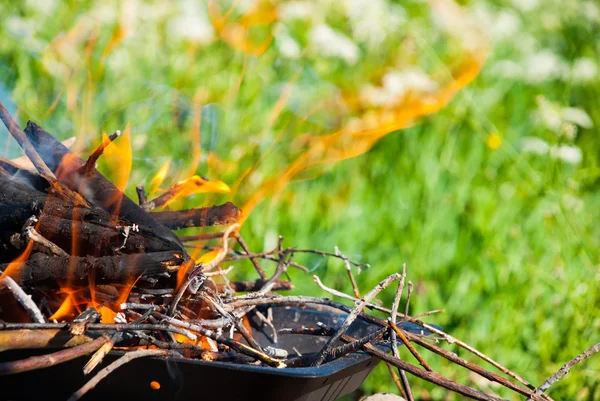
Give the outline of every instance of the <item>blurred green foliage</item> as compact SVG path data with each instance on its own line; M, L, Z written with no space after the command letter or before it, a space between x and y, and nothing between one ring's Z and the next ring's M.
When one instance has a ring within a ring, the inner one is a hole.
M572 357L597 342L600 325L599 194L600 164L600 81L596 59L600 49L600 8L593 1L465 2L465 12L482 26L491 51L481 74L443 110L380 140L369 153L312 171L256 207L242 231L253 250L271 249L280 233L289 245L330 250L336 245L350 257L373 265L357 277L364 292L405 263L416 290L410 307L413 314L444 308L447 312L427 318L538 385ZM135 184L147 183L166 160L173 160L166 184L180 180L189 169L233 184L251 165L259 164L236 191L234 200L242 202L270 177L285 168L292 160L294 139L301 133L331 133L343 112L333 105L305 118L311 104L349 89L359 91L382 65L417 66L438 79L465 51L455 40L445 40L450 28L458 38L463 27L452 24L452 14L433 13L423 1L367 3L368 8L391 7L396 16L386 25L375 17L366 27L387 26L375 45L358 37L351 11L365 2L347 0L342 8L330 1L314 2L308 16L290 18L278 25L274 42L260 56L246 55L216 37L203 2L196 9L187 3L137 2L0 2L0 100L18 114L21 123L33 118L62 139L76 134L86 149L99 141L100 133L131 125L134 160L128 193L132 195ZM556 400L589 400L600 399L600 365L593 359L580 365L550 390ZM315 24L327 24L357 43L356 50L349 44L347 54L326 55L312 44ZM298 255L296 260L311 267L329 286L349 291L349 284L340 261ZM437 358L429 358L434 369L442 375L517 399ZM386 369L381 365L364 384L363 392L396 391ZM423 399L457 399L448 393L412 379L417 395ZM306 274L291 272L297 293L324 295ZM176 205L188 207L223 201L226 196L202 195ZM16 146L0 131L3 156L17 156ZM272 121L273 111L291 82L294 86L280 114ZM202 151L196 170L192 144L199 139ZM253 274L248 264L236 273L241 277ZM391 305L393 290L380 297ZM266 38L264 32L257 32L258 43ZM456 348L461 358L474 359ZM101 166L110 176L112 166ZM351 62L357 48L359 61Z

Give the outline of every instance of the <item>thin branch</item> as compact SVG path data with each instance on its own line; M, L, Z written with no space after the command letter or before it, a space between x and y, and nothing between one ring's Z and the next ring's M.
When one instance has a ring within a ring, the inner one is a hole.
M139 205L143 207L147 202L147 194L144 186L142 185L137 185L136 188L136 192L138 196L138 201Z
M259 275L262 280L266 280L266 275L264 271L258 262L256 257L251 256L250 257L251 253L241 234L237 233L236 238L238 242L244 251L249 257L249 258Z
M542 395L550 386L561 379L567 374L568 374L571 368L582 361L590 357L594 354L600 351L600 343L597 344L591 347L591 348L580 354L565 364L554 374L549 378L539 387L534 391L533 395L538 396ZM533 400L530 396L526 401Z
M400 274L395 273L383 280L361 299L348 315L339 329L328 341L325 345L319 352L312 366L319 366L324 360L333 345L340 337L346 331L368 303L380 292L389 285L400 278Z
M406 336L406 335L390 318L389 324L395 333L401 340L408 349L413 356L417 359L420 364L426 370L431 372L433 370L427 363L420 354L412 345Z
M26 227L27 236L33 241L47 248L54 254L58 256L69 257L69 254L57 245L47 239L42 235L38 232L37 232L33 226Z
M89 176L91 171L95 169L96 162L103 153L106 147L110 145L113 141L121 135L121 131L117 129L117 131L108 137L103 139L101 143L90 156L83 167L83 176Z
M48 178L53 181L56 181L56 177L41 158L31 143L1 102L0 103L0 120L2 120L9 132L17 142L23 149L40 174Z
M335 255L339 257L343 260L345 266L353 289L354 295L356 298L360 298L360 292L359 290L353 274L352 271L350 263L347 257L339 251L339 249L336 245L335 250Z
M86 355L94 351L100 347L105 343L109 341L108 337L102 336L92 341L76 346L72 348L66 349L49 354L27 358L22 360L0 363L0 375L7 375L20 373L37 369L45 368L64 362Z
M4 285L11 291L15 298L22 307L26 310L33 321L37 323L45 323L45 319L41 312L37 306L32 300L30 295L26 294L22 288L9 276L0 270L0 285Z
M434 372L430 372L419 368L384 352L368 343L362 347L365 351L415 376L449 390L473 399L483 401L506 401L506 400L486 394L472 388L454 382L441 376ZM344 334L341 339L348 342L357 341L354 338Z
M143 357L160 356L166 356L170 352L163 350L151 350L142 349L130 352L129 352L106 367L97 373L94 377L78 390L72 394L68 401L74 401L78 400L89 391L94 388L97 384L115 370L127 363L135 359Z
M410 303L411 297L413 290L414 287L412 282L410 280L408 283L407 298L405 306L405 316L408 316L409 314Z
M105 343L94 353L90 359L86 364L83 369L84 375L87 375L93 371L103 360L106 355L113 347L116 343L120 341L123 335L121 332L117 332L111 337L109 341Z
M462 366L470 370L492 382L496 382L514 391L526 396L530 396L533 392L526 388L520 386L509 381L503 377L486 370L483 368L460 357L454 353L446 350L436 345L417 335L410 333L406 333L409 340L422 346L432 352L460 366Z
M392 305L390 317L392 322L396 322L398 310L406 278L406 264L404 263L402 267L402 273L398 285L394 300ZM403 393L408 401L414 401L414 397L406 372L398 368L399 380L402 386ZM390 338L392 345L392 349L393 355L397 358L401 358L398 350L397 337L395 332L392 328L390 331ZM393 370L390 364L387 365L389 369L393 374ZM395 379L394 375L391 376Z
M401 381L401 379L396 372L394 366L386 362L385 364L394 382L401 394L404 399L410 401L414 401L414 397L411 391L410 396L406 393L406 390L405 383ZM405 372L399 369L397 371L404 372L405 375Z
M322 290L336 296L356 302L360 300L360 298L356 298L352 296L329 287L325 286L317 275L313 275L313 279ZM365 308L367 308L384 312L391 313L391 309L386 308L372 303L368 303Z

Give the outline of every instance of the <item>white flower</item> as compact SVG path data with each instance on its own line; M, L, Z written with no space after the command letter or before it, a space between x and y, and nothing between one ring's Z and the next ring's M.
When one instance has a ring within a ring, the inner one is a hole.
M518 63L512 60L501 60L490 66L490 72L501 77L508 78L519 78L522 73L522 66Z
M581 5L581 9L582 13L588 20L597 22L600 21L600 8L596 2L594 1L585 1L580 3Z
M537 8L539 4L539 0L513 0L512 2L513 6L521 11L522 11L526 12L531 11Z
M549 154L552 158L561 160L567 163L574 164L579 164L582 159L582 152L577 146L561 145L550 146L548 143L541 139L536 137L526 137L521 140L521 150L525 153L534 153L540 155L544 155Z
M275 38L275 44L279 52L283 57L291 59L297 59L301 53L301 49L299 44L291 37L289 35L286 29L282 25L277 31Z
M598 67L596 63L593 59L587 58L580 58L575 61L571 70L571 78L576 82L587 82L598 78Z
M561 108L561 114L564 121L570 122L578 125L583 128L591 128L593 125L592 119L590 117L583 109L572 107Z
M457 38L461 41L464 48L473 51L485 48L486 44L483 38L488 27L477 18L471 18L461 6L452 1L433 0L429 2L433 21L442 31Z
M564 73L566 68L564 62L560 57L549 50L545 49L528 57L525 61L525 79L531 83L540 83L547 80L561 78Z
M537 108L536 113L541 122L548 128L555 132L558 132L563 122L561 108L556 104L549 101L543 96L538 96L536 100L537 104Z
M475 18L485 29L493 39L500 40L512 37L518 32L521 24L521 21L517 14L511 11L503 10L495 14L486 4L479 4L474 7L473 12Z
M405 95L410 92L430 92L435 91L439 87L438 83L433 80L422 70L415 68L391 71L382 76L382 87L367 86L361 93L369 102L372 106L391 105L396 104L402 101Z
M495 19L490 27L491 28L493 37L498 40L503 39L510 38L514 36L520 29L521 21L515 13L507 11L502 11L497 14Z
M359 42L363 43L372 48L380 45L385 39L398 30L398 29L406 20L406 16L403 8L399 5L393 5L383 0L344 0L343 3L351 26L353 38Z
M304 20L312 18L314 14L314 4L309 1L291 1L289 2L285 2L280 4L277 9L277 13L280 20L292 20L297 19Z
M345 62L351 65L355 64L358 60L359 56L359 47L347 37L341 33L334 30L329 26L325 24L319 24L311 30L311 42L319 54L328 57L335 57L343 59Z
M582 159L582 153L580 149L575 146L561 145L559 146L554 146L550 149L550 153L551 157L556 158L568 163L573 164L579 164Z
M57 0L47 0L43 1L31 0L27 0L26 2L29 9L37 12L40 14L47 15L51 14L57 6Z
M213 41L215 37L214 29L208 18L205 8L193 1L186 0L179 3L180 13L170 20L168 24L168 30L171 37L189 40L199 44L207 44Z
M523 152L527 153L544 154L548 153L550 147L547 142L539 138L535 137L526 137L521 140L521 148Z

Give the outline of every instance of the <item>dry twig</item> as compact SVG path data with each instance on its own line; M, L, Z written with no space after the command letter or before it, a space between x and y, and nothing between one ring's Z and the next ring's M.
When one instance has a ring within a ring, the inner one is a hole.
M534 391L533 396L540 396L553 384L558 381L567 374L568 374L571 368L580 362L590 357L594 354L600 351L600 343L593 346L589 349L580 354L565 364L554 374L549 378L539 387ZM525 401L531 401L532 397L531 396Z

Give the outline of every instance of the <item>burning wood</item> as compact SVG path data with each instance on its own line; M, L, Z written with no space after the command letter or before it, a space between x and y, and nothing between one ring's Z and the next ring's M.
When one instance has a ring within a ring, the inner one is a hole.
M200 209L150 212L153 208L166 206L176 197L199 191L201 185L213 191L226 191L227 185L195 176L180 183L148 203L143 187L137 188L141 205L137 205L95 169L95 161L118 135L108 138L86 162L32 121L22 132L0 103L0 116L40 174L33 173L0 158L0 270L0 350L65 348L56 352L21 360L0 362L0 375L16 374L47 367L92 354L83 371L87 374L93 371L114 348L126 351L125 355L102 370L72 396L72 400L81 398L113 370L132 360L143 357L184 358L206 361L226 361L232 364L257 364L275 369L290 369L328 364L361 350L400 369L401 390L407 399L413 399L406 372L468 397L481 400L500 399L438 376L413 345L418 345L507 388L533 399L550 399L522 378L466 344L444 333L439 327L426 324L408 314L411 284L404 314L398 312L407 272L392 274L361 298L351 267L368 267L349 260L338 249L333 253L282 247L282 238L274 251L253 254L236 230L242 212L232 203ZM273 291L292 289L292 283L280 279L290 267L308 270L293 261L294 255L304 252L341 259L346 265L354 296L328 289L315 275L316 284L332 295L349 299L355 304L350 307L327 298L276 295ZM173 230L185 227L202 227L228 224L224 233L185 237L185 241L221 241L208 256L195 261ZM492 364L520 383L515 384L430 343L426 336L433 333L440 339L456 344ZM340 316L339 322L327 325L314 320L309 328L297 319L278 320L272 312L282 306L292 308L300 315L317 310L328 311L324 316ZM221 264L242 259L251 260L260 278L250 281L229 281ZM377 294L395 281L400 281L392 309L372 303ZM398 337L422 368L400 359L397 349ZM276 262L275 272L269 277L260 264L262 260ZM364 313L365 308L385 314L390 318L380 318ZM229 249L229 238L235 238L242 250ZM356 319L366 328L361 332L351 330ZM390 357L382 348L391 341L394 354Z

